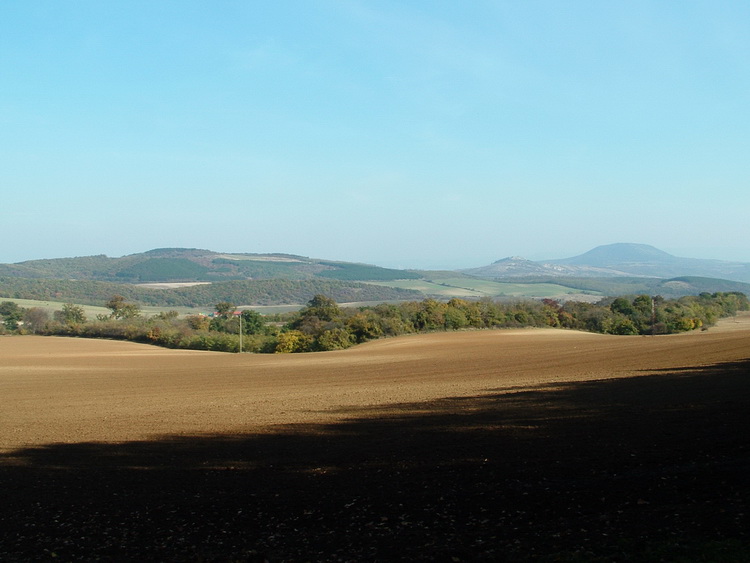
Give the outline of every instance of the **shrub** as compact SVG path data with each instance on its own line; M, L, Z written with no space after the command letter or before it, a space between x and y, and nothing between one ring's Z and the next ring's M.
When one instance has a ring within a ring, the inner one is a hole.
M355 337L346 330L342 328L333 328L335 329L325 331L315 340L315 349L319 351L325 351L345 349L351 347L355 342Z
M278 335L275 350L276 353L290 353L310 351L313 340L310 336L298 330L289 330Z

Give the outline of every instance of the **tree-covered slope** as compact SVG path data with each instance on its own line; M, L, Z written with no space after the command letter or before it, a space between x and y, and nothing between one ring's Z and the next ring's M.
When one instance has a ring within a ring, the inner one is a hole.
M289 254L220 253L200 249L166 248L115 258L103 255L31 261L14 264L0 264L0 297L68 301L99 306L116 293L145 305L164 306L206 306L224 300L247 305L303 303L316 293L324 293L341 302L410 299L431 296L440 298L461 297L480 297L487 292L470 290L480 281L535 285L525 296L540 297L539 286L568 287L578 292L602 295L627 295L644 294L671 297L721 291L737 291L750 294L750 285L735 278L689 274L693 261L677 258L649 246L621 244L600 247L564 263L539 263L515 257L501 260L489 266L456 272L422 272L385 268L365 264L315 259ZM137 286L159 283L202 282L206 285L167 290ZM628 266L637 270L636 266L649 270L654 275L624 274ZM742 264L720 263L723 268L731 266L739 277ZM665 272L686 272L678 275L655 275L657 266ZM518 296L520 292L499 290L503 294ZM437 282L439 276L449 276L449 281ZM463 275L470 283L455 281Z
M7 277L67 279L133 283L218 281L235 280L285 279L298 280L319 278L353 281L376 281L400 279L412 279L419 276L411 272L361 264L327 261L286 254L230 254L198 249L166 248L111 259L105 255L28 261L15 264L0 264L0 276Z
M217 302L228 301L238 305L303 304L317 294L323 293L340 302L408 300L423 297L419 292L364 283L317 279L299 280L238 280L171 289L156 289L129 284L84 280L60 280L0 277L0 298L25 299L65 302L93 305L103 305L114 295L121 295L128 299L145 305L169 307L213 307Z

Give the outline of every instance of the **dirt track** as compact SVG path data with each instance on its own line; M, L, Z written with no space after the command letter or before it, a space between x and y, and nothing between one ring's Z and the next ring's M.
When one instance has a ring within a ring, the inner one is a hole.
M432 334L377 341L342 352L273 356L174 351L123 342L33 337L0 337L0 463L3 491L11 491L0 518L0 559L59 559L246 560L265 557L275 560L516 560L572 557L638 560L655 550L681 549L687 554L717 549L746 553L747 488L738 477L748 471L748 362L750 358L750 317L742 315L706 332L660 337L616 337L555 330L488 331ZM601 497L618 499L615 506L601 506Z

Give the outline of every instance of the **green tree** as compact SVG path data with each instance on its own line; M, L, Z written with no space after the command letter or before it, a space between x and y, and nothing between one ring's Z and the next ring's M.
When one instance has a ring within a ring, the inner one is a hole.
M316 350L325 351L345 349L351 347L354 343L354 338L348 331L342 328L332 328L334 329L324 331L323 333L319 335L315 342Z
M638 311L641 315L650 317L652 312L652 308L655 303L649 295L638 295L633 302L633 308Z
M390 304L382 303L371 308L372 313L378 320L379 325L384 335L391 336L395 336L403 334L409 331L405 323L403 310L398 306L394 304Z
M155 317L160 320L167 321L172 321L179 317L179 311L171 310L166 312L163 311L158 313Z
M298 314L297 318L290 322L286 327L287 329L300 332L308 336L311 340L315 340L326 331L342 327L343 320L342 312L337 303L332 299L320 294L314 296L302 310Z
M468 320L465 313L461 308L453 307L448 307L445 312L444 319L445 317L445 327L448 329L457 330L468 326Z
M327 322L333 321L339 319L341 315L341 311L336 301L322 294L317 294L308 302L306 307L300 311L301 317L316 317L322 321Z
M445 328L445 313L448 307L446 303L440 302L434 299L429 298L422 301L414 319L414 326L421 330L436 330Z
M628 317L620 313L615 313L613 316L605 320L603 324L603 331L609 333L619 335L635 335L639 333L638 329L633 321Z
M0 316L7 317L16 314L22 314L22 308L16 303L12 301L3 301L0 305Z
M504 316L498 304L489 297L483 297L477 303L481 320L482 326L487 327L491 327L500 326L503 322L503 318Z
M252 335L255 334L261 334L265 332L265 319L261 314L253 310L244 310L241 315L243 328L243 333Z
M136 304L127 302L125 297L121 295L113 295L106 304L106 307L112 311L111 318L118 319L130 319L140 316L140 307Z
M619 297L614 300L610 306L610 310L614 313L619 313L625 315L629 315L633 314L634 310L633 304L627 299L623 297Z
M219 315L223 317L227 317L232 314L233 314L236 309L236 306L230 302L223 301L216 304L216 311Z
M55 311L54 318L59 322L68 326L74 326L84 324L87 320L83 307L70 303L65 303L63 306L61 311Z
M235 324L234 314L236 307L233 303L226 301L222 301L215 304L216 313L211 320L209 326L209 330L212 331L230 333L238 333L238 320Z
M347 319L346 324L348 331L355 341L359 343L378 338L383 335L380 319L375 311L371 310L361 310Z
M10 301L5 301L0 304L0 314L3 318L3 323L7 329L13 331L18 330L19 324L23 317L24 309L20 307L17 303Z
M447 302L447 309L445 315L446 328L455 329L463 328L468 326L477 327L481 326L481 316L478 306L474 303L470 303L464 299L453 298Z

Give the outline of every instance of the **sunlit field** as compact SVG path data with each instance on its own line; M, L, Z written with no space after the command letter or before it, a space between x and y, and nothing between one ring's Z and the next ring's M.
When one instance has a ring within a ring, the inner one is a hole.
M0 517L0 559L257 560L527 560L529 554L559 559L608 560L619 555L651 561L672 553L736 556L746 549L748 485L750 316L736 316L707 331L667 336L612 336L551 329L497 330L438 333L380 340L343 351L289 355L259 355L170 350L126 342L27 336L0 337L0 482L6 498Z

